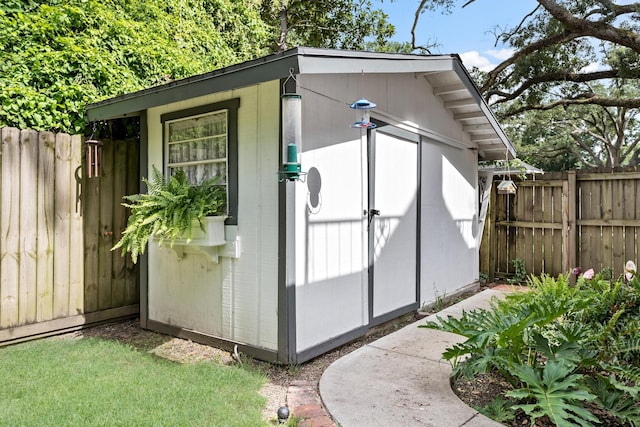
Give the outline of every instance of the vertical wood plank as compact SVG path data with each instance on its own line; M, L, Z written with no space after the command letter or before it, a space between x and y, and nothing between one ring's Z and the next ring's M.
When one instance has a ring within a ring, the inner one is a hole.
M111 142L115 147L113 175L113 189L111 203L113 207L113 219L111 239L109 244L113 247L118 240L122 232L126 226L127 214L126 210L119 201L126 195L127 149L127 141L119 140ZM125 257L121 256L121 251L112 251L113 280L111 297L113 307L124 305L127 273ZM109 236L105 236L105 240L109 240Z
M587 254L582 254L588 257L581 265L587 265L597 270L602 270L603 266L601 262L602 238L602 226L589 226L587 229L587 235L589 239L590 249ZM582 213L589 216L585 219L597 219L602 218L601 193L600 182L596 181L585 181L582 183L589 188L590 200L589 210Z
M99 269L99 259L98 255L99 239L100 183L101 177L91 177L90 179L85 171L83 178L83 187L82 198L84 226L84 309L86 313L98 311ZM88 166L86 160L86 156L83 156L83 170L88 171ZM86 146L84 150L86 154Z
M533 228L532 233L533 246L532 249L532 267L530 271L530 274L540 275L543 271L543 258L544 252L543 248L544 228ZM532 202L532 221L535 223L543 222L544 200L544 195L545 187L534 185L531 186L533 199Z
M515 254L509 254L508 266L508 270L510 273L514 273L513 260L518 258L524 260L526 265L526 255L530 250L531 240L528 231L523 227L513 227L514 232L514 236L516 239ZM515 220L517 220L529 217L526 213L527 206L529 202L530 192L519 191L513 196L506 196L509 197L513 197L515 201Z
M111 251L114 231L113 226L113 187L114 153L115 149L113 141L104 140L102 150L102 174L100 182L100 199L98 249L98 309L101 310L107 309L112 307L112 291L113 265L112 258L114 254Z
M2 170L1 174L2 182L0 217L0 236L2 244L0 251L0 328L12 327L18 325L19 265L19 255L20 245L19 222L20 186L19 175L20 159L19 130L15 128L3 128L1 132L2 138Z
M19 312L18 324L22 325L32 323L36 320L37 288L37 219L38 212L37 199L38 147L38 136L36 131L23 129L20 133L20 194L19 217L20 242L19 271L19 298L18 302Z
M640 219L637 214L636 210L636 206L640 201L638 191L638 179L629 179L623 181L623 219L630 220ZM624 229L624 261L631 260L638 260L637 241L637 235L638 227L630 226L626 226Z
M552 230L551 237L552 241L551 246L552 246L551 269L546 273L556 276L567 272L564 267L565 257L563 251L564 244L563 241L563 237L564 233L562 227L558 230ZM551 219L553 223L563 225L563 184L552 188L552 200ZM569 187L567 184L567 192Z
M69 204L70 220L70 249L69 254L70 262L69 285L69 311L70 315L75 315L84 313L84 263L78 261L83 260L83 245L84 247L81 195L82 171L81 167L82 163L82 138L78 135L71 136L70 147L70 175L67 179L70 192Z
M69 186L69 177L72 173L71 166L71 135L58 133L55 139L55 173L54 194L55 210L54 255L54 267L53 314L54 318L61 318L69 315L69 296L70 258L70 230L71 214L70 209L72 196Z
M578 195L577 179L575 171L569 171L567 178L567 203L568 227L566 235L563 237L568 240L565 244L567 249L565 253L564 270L565 272L569 272L571 268L577 265L578 261L577 238L578 228L577 223L578 215L576 207L579 194Z
M37 321L39 322L53 319L54 247L54 230L55 216L54 193L55 153L55 135L51 132L40 132L38 136L38 172L37 176L38 184L37 211L38 209L37 226L37 269L36 273L37 279Z
M625 251L624 226L614 226L612 229L612 252L612 266L615 271L620 271L625 262ZM611 211L613 220L620 220L624 219L624 188L623 179L618 179L611 182L611 201L612 207Z
M127 143L128 150L126 176L126 195L140 193L139 154L139 144L134 140L129 140ZM130 256L128 255L124 257L127 274L125 293L125 304L128 305L140 302L139 297L140 288L138 270L138 264L133 263ZM113 202L119 205L124 201L121 199ZM127 208L126 213L128 219L129 211Z
M604 220L601 229L601 260L600 269L608 267L614 267L613 256L613 227L608 224L609 220L613 219L612 213L613 209L612 187L613 183L611 180L602 180L600 183L600 200L602 219ZM584 266L585 269L592 266Z
M541 256L542 262L541 271L550 275L553 268L554 253L553 238L554 229L543 229L541 238L542 252ZM542 205L541 220L546 223L553 223L553 198L554 190L553 186L548 188L542 188Z

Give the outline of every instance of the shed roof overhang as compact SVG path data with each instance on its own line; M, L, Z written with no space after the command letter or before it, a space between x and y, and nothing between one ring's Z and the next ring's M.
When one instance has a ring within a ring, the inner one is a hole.
M263 82L285 78L292 74L395 73L410 73L426 79L436 95L441 99L444 107L452 112L454 119L459 122L478 151L481 160L505 159L505 154L510 158L515 157L515 150L457 55L416 55L351 51L298 47L286 51L147 89L122 95L86 106L86 113L89 122L137 115L147 109L200 96L252 85Z

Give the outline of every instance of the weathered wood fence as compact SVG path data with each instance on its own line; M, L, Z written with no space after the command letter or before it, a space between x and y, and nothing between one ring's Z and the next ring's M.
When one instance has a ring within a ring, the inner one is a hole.
M636 168L612 171L573 171L562 173L547 173L532 180L518 182L516 195L499 195L496 191L497 181L493 186L487 223L485 227L480 256L481 272L488 274L490 279L507 276L514 273L513 259L522 259L528 274L567 274L573 267L592 268L597 272L610 267L615 276L623 273L624 265L627 260L633 260L638 264L639 254L638 240L640 229L640 173Z
M3 127L1 133L0 191L0 344L19 341L32 336L40 336L81 327L86 324L138 313L138 276L136 268L117 253L110 251L126 221L126 211L120 205L123 195L138 192L138 154L136 141L104 141L102 156L102 176L88 179L83 174L85 158L82 137Z

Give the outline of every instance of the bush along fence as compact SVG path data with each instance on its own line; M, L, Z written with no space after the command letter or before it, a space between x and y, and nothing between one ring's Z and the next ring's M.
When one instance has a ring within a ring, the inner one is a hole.
M96 178L85 178L85 149L82 136L9 128L1 128L0 192L1 203L0 214L0 345L20 341L33 336L40 336L78 328L91 323L138 313L138 274L135 266L117 253L110 251L126 221L127 211L120 206L123 195L139 191L138 153L136 141L103 141L101 157L102 171Z
M495 180L491 195L490 210L485 227L480 256L481 271L491 279L513 275L517 266L524 264L527 274L539 275L545 273L554 276L567 273L576 267L594 268L598 271L614 268L610 273L615 277L623 273L622 268L627 260L639 260L637 241L640 230L640 172L636 167L615 170L573 171L561 173L547 173L532 180L518 182L516 195L497 194Z

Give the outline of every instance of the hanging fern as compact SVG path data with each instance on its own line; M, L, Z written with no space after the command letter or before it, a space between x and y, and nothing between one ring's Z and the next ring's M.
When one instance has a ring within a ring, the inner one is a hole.
M127 225L120 240L111 250L122 248L122 254L131 253L132 262L136 263L139 255L143 254L150 238L155 235L162 241L167 240L172 244L178 238L190 239L192 227L195 222L199 223L200 228L205 232L202 220L205 216L225 215L226 206L226 192L223 186L217 185L217 178L205 181L196 185L190 184L184 171L179 169L170 178L165 179L154 165L152 180L143 179L148 188L148 193L124 196L128 202L122 205L132 210Z

